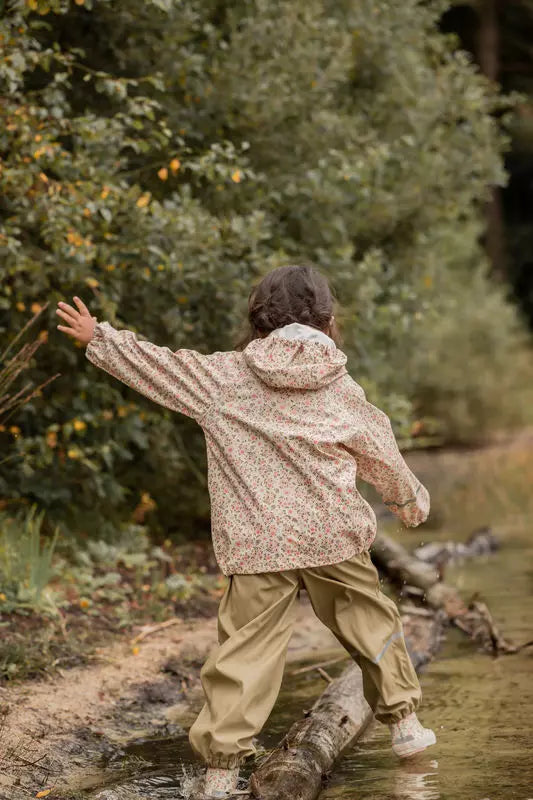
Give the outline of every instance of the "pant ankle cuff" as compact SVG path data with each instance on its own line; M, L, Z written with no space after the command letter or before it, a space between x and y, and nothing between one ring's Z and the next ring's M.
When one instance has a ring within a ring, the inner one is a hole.
M240 768L243 759L237 755L222 755L220 756L210 756L207 761L207 766L210 768L231 770Z
M416 707L409 707L393 713L379 713L375 715L376 720L380 722L389 726L396 723L412 714L416 712Z

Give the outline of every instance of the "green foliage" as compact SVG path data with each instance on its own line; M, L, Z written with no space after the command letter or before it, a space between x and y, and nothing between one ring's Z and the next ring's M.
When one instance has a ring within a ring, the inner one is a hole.
M218 572L211 552L207 546L175 547L168 539L160 546L153 545L144 526L124 523L119 528L112 543L99 539L90 539L83 545L69 538L61 540L60 547L54 549L55 540L41 546L39 532L42 514L37 517L34 510L25 523L0 514L0 679L17 680L53 673L55 669L86 663L88 656L117 636L129 637L134 653L137 649L132 627L200 613L213 614L226 582Z
M448 439L467 438L522 417L518 401L502 406L499 388L517 369L521 337L503 292L490 287L480 240L480 212L489 184L505 183L501 154L505 141L494 117L507 107L435 24L446 3L292 0L150 2L107 0L12 3L2 22L4 55L0 65L3 100L0 116L0 250L6 277L0 295L0 332L9 340L21 326L29 309L51 303L43 314L50 337L33 372L37 383L59 370L62 374L49 392L26 405L19 424L23 432L10 446L19 457L8 470L0 467L0 494L37 501L55 519L92 537L110 539L146 492L156 500L145 521L161 540L168 532L186 537L209 525L203 436L190 421L155 409L86 363L83 352L54 332L53 306L58 299L81 293L97 317L134 329L156 342L208 351L229 349L244 316L250 283L268 269L291 260L313 259L329 275L341 301L349 366L372 400L388 410L399 433L409 440L414 424Z
M9 611L14 608L26 608L33 611L56 610L51 594L46 589L54 573L52 566L52 558L57 538L57 530L50 542L41 542L41 529L44 512L37 513L34 506L23 518L11 517L4 513L0 514L0 581L1 599L0 610Z

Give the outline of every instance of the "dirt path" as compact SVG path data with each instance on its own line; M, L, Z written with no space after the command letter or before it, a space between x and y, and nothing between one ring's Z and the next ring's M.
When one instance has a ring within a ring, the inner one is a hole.
M76 668L47 680L0 688L0 798L10 800L35 796L38 791L52 786L61 787L62 793L70 786L80 788L94 781L95 764L99 755L136 737L175 733L193 717L201 701L200 668L207 654L216 641L216 623L214 619L190 620L156 632L138 644L138 653L125 641L96 653L94 665ZM315 617L308 602L302 601L299 606L294 633L289 647L288 661L295 661L340 647L332 635ZM60 797L60 793L48 797Z

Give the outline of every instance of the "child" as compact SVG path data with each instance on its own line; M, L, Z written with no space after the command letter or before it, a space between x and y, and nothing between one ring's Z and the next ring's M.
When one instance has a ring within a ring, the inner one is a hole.
M314 611L362 668L365 695L378 720L390 726L393 751L400 757L410 756L436 742L434 732L421 726L414 712L421 699L420 687L405 646L400 618L395 604L383 594L368 551L376 533L376 515L356 489L356 475L375 486L390 509L408 526L416 526L428 518L429 493L412 473L399 452L387 415L368 402L362 389L346 372L346 356L336 345L338 335L333 314L333 298L326 278L310 266L285 266L270 272L251 292L249 300L249 334L237 350L206 355L187 349L173 351L137 339L131 331L117 331L106 322L97 323L79 298L73 298L78 310L62 302L57 313L67 324L58 329L87 345L86 355L91 362L159 404L192 417L202 426L206 439L214 550L221 569L229 578L218 616L219 646L210 655L201 673L206 702L190 733L191 746L206 761L205 796L215 798L226 797L235 789L240 763L254 752L253 740L267 720L280 689L286 649L291 635L295 602L301 587L307 589Z

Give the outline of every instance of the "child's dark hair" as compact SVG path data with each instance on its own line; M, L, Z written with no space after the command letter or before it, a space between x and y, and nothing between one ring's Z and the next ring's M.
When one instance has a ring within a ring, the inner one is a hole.
M296 322L310 326L327 333L338 345L342 341L336 322L332 318L335 305L335 299L326 277L311 265L286 265L278 268L268 273L250 292L248 304L248 328L235 347L241 350L252 340L265 337L274 330L285 325Z

